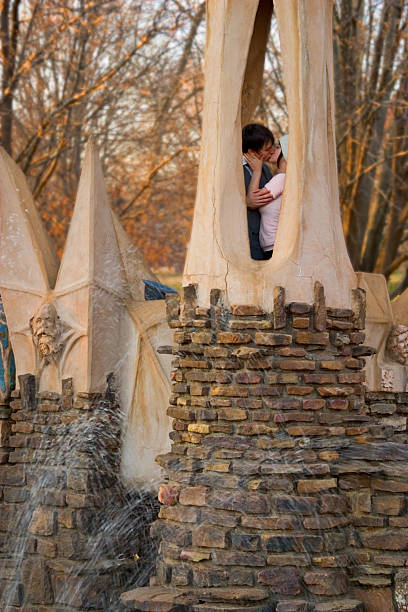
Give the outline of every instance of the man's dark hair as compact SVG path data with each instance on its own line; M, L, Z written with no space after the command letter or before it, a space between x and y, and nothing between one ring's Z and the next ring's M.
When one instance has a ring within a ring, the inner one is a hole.
M261 124L254 123L244 126L242 132L242 147L243 153L247 153L249 149L253 150L257 152L261 149L263 145L270 142L274 145L274 137L271 131L265 126Z

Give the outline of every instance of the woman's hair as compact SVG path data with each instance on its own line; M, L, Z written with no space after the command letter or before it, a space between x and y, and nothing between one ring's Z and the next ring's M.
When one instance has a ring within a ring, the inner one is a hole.
M278 158L276 164L277 162L278 169L279 167L280 162L283 158L284 160L284 156L282 152L282 150L279 154Z

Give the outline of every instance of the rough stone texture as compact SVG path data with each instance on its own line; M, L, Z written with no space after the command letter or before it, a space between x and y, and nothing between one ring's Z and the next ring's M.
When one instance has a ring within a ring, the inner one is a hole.
M320 282L316 281L314 287L314 306L315 322L315 326L316 330L321 331L326 330L327 321L326 306L325 302L324 289Z
M395 577L395 586L394 597L396 605L397 612L407 612L408 608L408 570L399 570Z
M362 293L357 314L348 309L326 308L322 289L317 285L314 305L300 303L282 304L283 290L275 291L277 316L244 306L235 306L233 312L223 307L220 300L193 320L183 323L183 343L174 347L174 386L170 404L173 418L172 451L158 460L168 474L162 498L170 512L161 513L151 532L161 540L154 583L165 589L184 588L232 589L236 585L261 586L267 591L269 609L299 610L310 601L316 610L362 612L363 608L351 589L388 589L408 562L408 524L407 513L408 461L407 404L408 394L364 393L364 359L350 356L364 342ZM187 337L206 326L212 333L210 344L188 342ZM205 609L232 609L227 600ZM205 602L193 601L191 610L199 610ZM194 508L187 518L180 509ZM308 329L298 320L309 317ZM255 605L248 599L242 607Z
M9 611L50 612L61 610L95 611L122 610L118 595L139 575L143 585L149 568L149 547L146 523L142 522L135 532L124 531L124 517L145 515L148 523L157 514L156 503L139 497L126 493L119 482L120 434L120 411L110 377L106 394L79 394L74 398L70 381L64 380L62 396L48 392L35 393L36 383L33 375L20 376L20 392L14 392L7 418L9 437L2 440L9 450L8 463L0 465L0 549L2 569L0 580L0 609ZM179 489L162 489L162 499L171 504L178 499ZM134 558L136 553L143 560L137 565ZM162 506L170 511L178 506ZM186 506L185 510L195 510ZM189 519L180 515L179 519Z
M353 588L353 596L364 604L365 612L383 612L387 611L394 612L394 607L392 593L392 589L389 587L381 587L363 588Z
M295 601L282 601L277 603L276 612L313 612L314 608L313 604L309 602L303 601Z
M337 601L321 603L316 605L314 612L370 612L369 610L365 611L362 603L356 600L343 599L345 600L337 600Z
M138 609L147 612L186 612L190 607L177 602L177 599L183 595L182 591L160 587L152 587L154 588L136 589L125 593L121 596L121 600L127 608Z

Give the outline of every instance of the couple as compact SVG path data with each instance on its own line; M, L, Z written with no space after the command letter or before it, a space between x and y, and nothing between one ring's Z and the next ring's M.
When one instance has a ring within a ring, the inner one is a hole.
M283 136L276 145L271 131L263 125L254 123L247 125L243 128L242 135L243 162L247 209L248 227L251 257L256 260L266 260L271 258L273 250L278 223L285 178L288 147L288 135ZM278 165L278 173L273 178L268 166L263 162L270 162Z

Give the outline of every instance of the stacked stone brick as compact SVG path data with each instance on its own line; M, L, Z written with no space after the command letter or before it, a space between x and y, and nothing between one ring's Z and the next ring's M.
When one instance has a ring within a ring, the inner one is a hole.
M158 458L168 478L158 491L162 507L151 532L161 540L156 573L149 589L138 589L122 596L128 607L141 610L236 611L241 610L289 612L312 610L355 611L364 609L352 594L367 587L390 585L407 560L406 494L408 489L406 414L406 396L390 396L378 403L376 394L370 394L368 406L364 400L364 357L374 351L364 345L364 293L357 289L353 296L353 310L325 307L323 288L316 283L314 304L294 303L285 305L284 290L276 287L274 309L271 315L254 306L234 306L229 310L223 307L220 291L212 291L210 309L196 307L194 286L186 288L182 308L174 296L168 300L169 325L175 329L173 387L168 414L174 419L171 452Z
M11 410L8 403L0 404L0 466L7 463L9 455L10 450L9 443L9 439L11 428L11 423L10 416Z
M11 409L8 463L0 466L1 505L0 510L1 565L0 609L12 612L23 609L32 612L62 610L122 610L117 598L131 577L135 578L135 563L130 554L133 545L108 531L104 520L123 504L123 493L119 483L120 423L115 395L110 386L104 395L79 394L74 398L70 380L64 380L62 397L55 393L36 393L36 382L32 375L19 377L21 392L14 392ZM136 537L143 539L142 530Z
M376 587L386 594L386 603L392 611L394 600L395 609L402 612L408 608L408 435L407 431L408 393L366 393L366 420L359 445L351 445L342 452L342 461L336 465L340 488L345 491L350 500L354 530L351 545L356 552L356 562L352 572L353 582L364 595L364 589Z

